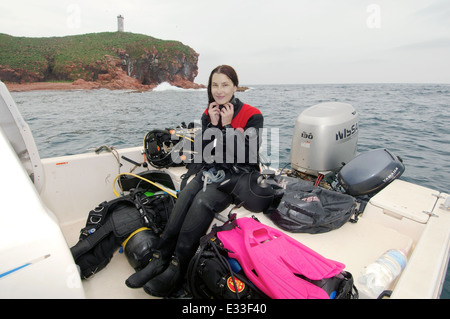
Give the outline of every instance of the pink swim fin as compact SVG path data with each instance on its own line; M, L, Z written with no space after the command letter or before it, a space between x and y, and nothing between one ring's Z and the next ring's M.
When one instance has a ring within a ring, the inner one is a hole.
M263 292L271 298L282 299L324 299L329 298L328 294L321 288L295 275L298 274L312 280L318 280L332 277L338 274L345 268L344 264L326 258L278 230L263 224L251 218L241 218L236 220L238 226L228 231L219 231L218 236L225 248L232 252L228 256L237 259L249 279Z

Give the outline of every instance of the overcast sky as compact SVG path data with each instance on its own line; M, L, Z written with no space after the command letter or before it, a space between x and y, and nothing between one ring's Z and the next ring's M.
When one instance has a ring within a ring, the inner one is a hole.
M181 41L199 53L199 74L195 82L206 84L209 73L218 64L229 64L236 68L241 84L351 83L390 82L450 83L450 0L444 0L229 0L225 1L207 0L80 0L22 0L6 1L0 2L0 32L15 36L43 37L72 35L117 30L117 15L123 15L125 31L149 35L160 39Z

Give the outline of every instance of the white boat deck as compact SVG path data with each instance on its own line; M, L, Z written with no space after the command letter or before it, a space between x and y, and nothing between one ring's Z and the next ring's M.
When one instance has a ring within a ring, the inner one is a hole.
M403 249L408 252L408 259L413 257L417 242L421 239L423 231L429 218L434 218L422 212L427 211L439 210L439 206L435 208L437 191L407 183L397 179L384 191L375 196L367 206L364 213L359 219L357 223L347 223L339 229L323 234L287 234L326 257L344 263L347 271L351 272L359 289L357 279L366 265L370 264L386 251L394 248ZM141 289L130 289L123 283L134 271L127 261L125 256L117 252L108 266L97 274L91 279L82 281L88 298L151 298ZM80 213L80 218L75 222L64 223L62 229L69 245L74 245L78 239L79 231L84 225L88 211L97 205L92 205ZM255 214L241 208L233 211L238 213L238 217L250 216L254 215L262 222L272 227L276 227L269 217L261 213ZM179 183L179 176L186 171L183 167L169 169L176 185ZM450 222L450 213L441 210L442 217L439 217L441 222ZM427 298L419 293L413 292L404 292L412 298ZM360 289L360 298L369 297ZM408 268L412 268L409 263L403 274L408 274ZM226 216L232 205L221 214ZM125 156L132 157L133 152L137 157L135 150ZM397 192L402 192L402 196L396 196ZM447 254L439 258L449 258ZM112 156L107 153L100 156ZM448 247L444 242L441 247ZM430 250L427 255L434 255ZM212 223L222 224L216 220ZM434 258L430 256L425 258Z
M400 248L410 251L413 244L412 238L389 228L369 222L361 217L357 224L347 223L339 229L323 234L288 234L292 237L326 257L345 263L347 271L351 272L355 277L365 266L373 261L386 250L394 248ZM109 265L89 279L83 281L86 297L91 298L152 298L141 289L130 289L125 285L125 281L134 271L123 254L116 252ZM84 225L84 221L64 226L63 231L71 247L78 241L79 231ZM276 227L268 217L262 213L256 214L240 209L238 213L239 217L249 216L253 215L266 225ZM216 220L212 223L223 224ZM226 215L228 209L222 214Z

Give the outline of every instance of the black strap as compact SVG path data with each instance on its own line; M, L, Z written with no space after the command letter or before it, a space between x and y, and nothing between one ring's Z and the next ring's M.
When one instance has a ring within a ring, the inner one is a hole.
M105 224L85 239L81 240L74 246L70 248L75 261L80 256L84 254L90 250L94 247L109 234L113 231L113 226L111 220L108 220Z
M228 220L223 224L221 226L213 225L210 232L202 237L200 239L200 246L206 246L211 240L212 239L217 237L218 232L231 230L236 227L237 227L236 218L236 213L232 214L231 215L231 210L228 216Z
M70 249L75 260L80 256L93 248L110 233L114 230L114 226L110 218L108 218L108 214L113 211L116 206L121 203L128 202L132 203L134 206L134 202L127 197L120 197L108 202L103 202L93 210L90 211L86 225L80 232L80 239L76 245Z
M185 187L190 176L196 174L204 168L204 165L199 163L190 163L186 166L188 170L186 173L182 175L181 176L182 181L180 187L180 191Z

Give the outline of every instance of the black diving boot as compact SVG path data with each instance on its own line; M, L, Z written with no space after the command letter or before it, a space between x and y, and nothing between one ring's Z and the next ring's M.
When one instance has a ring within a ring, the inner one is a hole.
M170 296L173 292L177 290L182 282L183 276L182 277L181 267L180 263L177 257L173 257L168 266L166 270L146 283L143 288L145 292L153 296L160 297L166 297Z
M151 279L160 274L165 270L169 261L168 259L164 259L159 251L154 251L152 257L146 267L132 275L127 279L125 283L128 287L133 288L141 288L147 282Z

